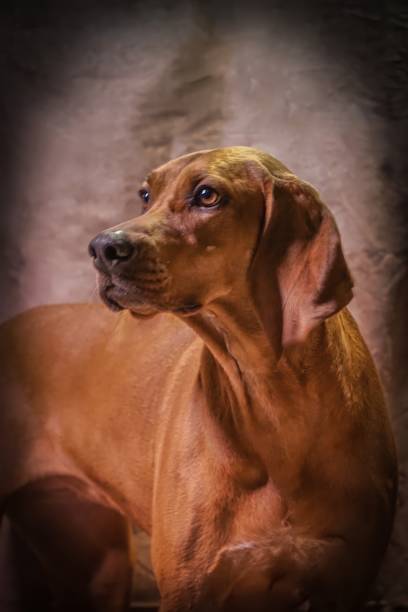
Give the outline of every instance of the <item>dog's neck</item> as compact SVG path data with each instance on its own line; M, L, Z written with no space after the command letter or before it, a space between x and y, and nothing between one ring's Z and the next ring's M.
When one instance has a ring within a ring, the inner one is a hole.
M224 299L218 299L203 311L186 320L202 339L223 374L236 394L236 399L241 402L242 386L253 392L255 389L264 394L263 401L267 401L270 393L275 397L277 380L286 377L292 386L297 379L303 386L307 372L315 358L317 345L321 356L324 345L324 324L313 331L305 343L277 355L256 312L252 301L241 294L237 296L231 295Z
M201 386L206 396L205 404L215 420L228 438L228 443L235 445L239 457L247 457L247 465L259 464L257 448L263 443L259 439L264 436L265 447L271 443L266 440L266 432L278 431L282 420L287 418L289 410L302 410L301 401L291 402L291 397L303 398L307 402L307 396L314 384L316 360L324 348L324 325L313 331L306 343L277 358L250 299L244 300L241 293L241 299L234 299L234 295L224 300L218 300L203 312L190 317L187 321L205 343L200 370ZM262 480L262 470L250 471L251 479L255 473L255 481Z

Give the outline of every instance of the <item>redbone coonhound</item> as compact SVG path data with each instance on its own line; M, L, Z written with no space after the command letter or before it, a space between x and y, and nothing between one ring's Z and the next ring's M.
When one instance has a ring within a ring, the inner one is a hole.
M396 462L393 439L378 376L363 339L346 306L352 296L352 285L334 219L314 189L269 155L248 147L228 147L185 155L152 171L140 191L145 211L141 216L100 233L88 248L98 271L100 294L106 305L71 305L40 307L17 317L2 327L1 490L2 508L39 557L61 610L123 611L128 606L131 565L127 523L132 522L151 534L153 565L161 595L161 612L208 611L354 611L360 606L377 571L389 537L396 495Z

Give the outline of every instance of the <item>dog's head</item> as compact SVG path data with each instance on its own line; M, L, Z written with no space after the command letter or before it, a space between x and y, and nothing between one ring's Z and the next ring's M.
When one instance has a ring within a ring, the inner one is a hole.
M102 300L113 310L127 308L137 316L148 316L163 311L190 316L244 287L249 290L241 293L251 300L260 320L276 350L304 339L311 328L346 305L351 298L352 283L342 252L339 235L334 220L314 189L294 176L285 166L269 155L248 147L229 147L185 155L162 166L150 173L140 190L144 213L138 217L101 233L90 242L89 251L99 272L99 285Z

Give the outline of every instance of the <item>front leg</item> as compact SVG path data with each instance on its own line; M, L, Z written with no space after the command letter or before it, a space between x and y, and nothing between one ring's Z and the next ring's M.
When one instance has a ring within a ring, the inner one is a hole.
M313 567L322 551L322 545L315 540L301 541L295 539L288 528L275 529L273 535L267 536L262 525L258 534L249 539L236 532L236 517L222 505L220 512L203 513L204 501L195 515L188 507L178 516L172 513L174 521L172 525L159 523L153 530L152 543L152 559L161 596L160 612L245 612L250 609L255 612L306 610L310 604L305 571L308 562ZM170 512L162 516L170 517Z
M352 552L348 550L343 540L339 538L322 539L296 536L291 528L279 528L270 536L262 534L250 541L234 539L217 547L216 538L211 538L207 528L207 547L192 553L191 544L189 556L186 548L180 547L178 554L167 541L162 551L156 541L155 566L162 599L160 612L267 612L350 612L360 608L364 595L361 584L356 578ZM196 527L195 536L200 541L200 530ZM191 531L186 541L194 536ZM208 545L212 541L213 550Z
M153 565L161 597L160 612L212 612L248 610L255 612L270 611L274 605L277 612L284 612L308 604L308 594L301 578L300 561L302 554L294 544L290 528L282 526L286 511L274 487L268 485L258 490L247 492L233 485L230 480L204 465L193 465L192 454L183 449L174 454L178 462L171 464L168 456L155 488L153 511L151 551Z
M268 612L272 610L282 612L311 610L310 598L297 574L293 562L291 567L282 559L271 560L271 550L251 549L251 543L226 546L214 555L215 562L203 572L196 566L193 571L182 571L162 581L162 597L160 612L246 612L250 610L256 612ZM332 606L331 611L337 609Z

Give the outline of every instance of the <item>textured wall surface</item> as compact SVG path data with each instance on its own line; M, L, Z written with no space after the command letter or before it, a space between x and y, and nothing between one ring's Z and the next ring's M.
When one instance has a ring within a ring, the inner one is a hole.
M2 163L0 248L1 252L0 315L2 319L31 306L45 302L94 300L94 274L86 252L88 240L100 230L138 213L137 189L146 171L174 156L201 148L238 144L260 147L284 161L297 174L315 185L336 216L356 286L352 309L374 355L388 393L401 460L401 491L395 532L376 592L379 609L408 609L408 436L408 386L405 374L408 362L408 266L406 197L408 100L408 8L404 2L312 1L301 9L300 3L275 1L263 4L199 2L99 2L97 7L88 2L66 4L41 2L28 6L15 2L2 10L1 45L2 97L0 130Z

